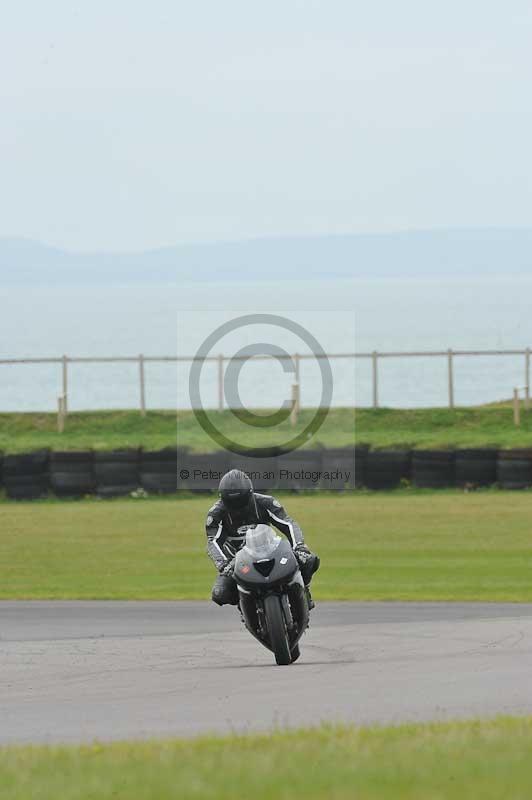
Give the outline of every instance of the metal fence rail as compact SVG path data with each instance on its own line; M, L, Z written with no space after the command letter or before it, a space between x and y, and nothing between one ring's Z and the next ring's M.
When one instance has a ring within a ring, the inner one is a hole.
M532 349L529 347L525 349L459 350L448 349L444 350L400 352L398 351L380 351L353 353L329 353L324 356L298 353L289 356L294 362L296 383L300 385L300 361L326 357L328 360L347 359L370 359L372 366L372 408L379 408L379 362L384 359L417 358L441 358L447 360L448 408L455 408L455 388L454 367L455 359L463 357L480 357L519 356L523 357L524 394L527 405L530 400L530 366ZM223 411L224 405L223 380L225 363L231 360L246 361L249 357L244 355L229 357L222 354L209 356L204 359L192 356L147 356L140 354L135 356L112 356L84 357L72 356L0 359L0 365L45 364L60 365L62 370L62 398L64 413L68 412L68 391L69 377L68 368L70 364L127 363L137 364L139 380L139 405L142 416L146 414L146 386L145 363L192 363L196 361L217 362L218 408ZM271 360L273 356L265 355L253 356L253 361Z

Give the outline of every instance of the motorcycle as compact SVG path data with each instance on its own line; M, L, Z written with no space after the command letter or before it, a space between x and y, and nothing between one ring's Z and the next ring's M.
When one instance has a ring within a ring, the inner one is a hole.
M309 624L309 604L298 562L288 541L267 525L260 524L255 527L246 528L246 543L235 556L233 575L236 581L239 595L239 606L245 627L262 645L273 652L277 665L288 665L296 661L300 654L299 641Z

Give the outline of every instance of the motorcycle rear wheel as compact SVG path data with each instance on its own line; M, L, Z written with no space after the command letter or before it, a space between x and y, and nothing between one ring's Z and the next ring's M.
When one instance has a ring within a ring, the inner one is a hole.
M264 609L267 628L271 646L274 653L277 665L289 665L292 661L285 621L282 612L280 600L276 595L270 595L264 599Z

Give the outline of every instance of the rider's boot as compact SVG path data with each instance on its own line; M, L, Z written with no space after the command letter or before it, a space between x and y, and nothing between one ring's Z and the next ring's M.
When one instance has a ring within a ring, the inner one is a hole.
M309 586L305 586L305 591L307 599L309 610L311 610L315 608L315 603L312 598Z

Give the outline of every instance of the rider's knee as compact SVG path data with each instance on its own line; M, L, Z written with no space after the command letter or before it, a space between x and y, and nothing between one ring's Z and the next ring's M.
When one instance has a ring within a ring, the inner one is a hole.
M212 594L211 595L213 602L221 606L226 604L237 605L238 601L238 591L235 582L231 579L224 576L219 576L212 590Z
M215 586L214 586L212 590L211 597L212 601L221 606L224 605L224 600L223 595L219 588Z
M312 554L305 564L301 566L301 572L305 585L309 585L312 579L313 574L318 571L320 564L320 559L318 555Z

